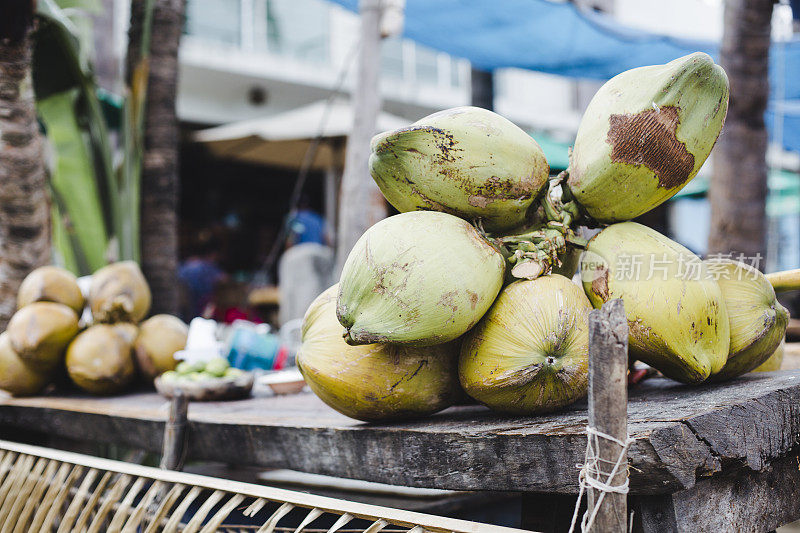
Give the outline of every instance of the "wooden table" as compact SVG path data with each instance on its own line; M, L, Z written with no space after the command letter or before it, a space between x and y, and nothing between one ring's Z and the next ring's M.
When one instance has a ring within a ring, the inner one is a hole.
M527 493L523 512L527 526L560 531L578 489L576 464L582 462L585 448L586 403L578 404L561 413L536 417L502 417L479 406L454 407L427 419L393 424L363 424L338 414L307 392L290 396L264 397L225 403L192 403L189 410L188 458L290 469L401 485L466 490L518 491ZM629 451L631 503L638 531L768 531L800 517L800 370L750 375L727 384L688 387L663 379L652 379L630 391L628 414L630 434L635 440ZM117 397L50 396L19 399L0 398L0 424L80 440L115 443L160 452L167 402L155 393L136 393Z

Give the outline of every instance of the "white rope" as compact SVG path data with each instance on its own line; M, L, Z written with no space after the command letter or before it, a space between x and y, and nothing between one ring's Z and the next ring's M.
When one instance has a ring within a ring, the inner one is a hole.
M588 486L600 492L593 509L588 509L581 521L581 532L587 533L591 528L604 498L607 493L627 494L629 490L629 481L627 475L623 483L614 485L613 480L622 466L623 460L633 439L628 437L623 441L599 431L591 426L586 426L587 444L584 464L576 466L580 468L579 479L579 492L570 527L569 533L574 533L580 506L584 494ZM599 458L599 444L600 438L617 444L621 449L615 462ZM607 475L601 467L601 463L614 466Z

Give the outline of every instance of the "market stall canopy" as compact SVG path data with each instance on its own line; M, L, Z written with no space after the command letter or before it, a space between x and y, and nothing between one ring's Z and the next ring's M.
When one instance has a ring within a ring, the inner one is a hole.
M344 144L353 124L353 111L348 102L335 100L329 104L324 100L302 107L268 117L237 122L199 131L194 134L194 140L205 144L213 154L219 157L257 164L278 166L296 169L300 168L309 147L315 138L320 137L322 141L317 150L311 167L314 171L343 166ZM408 125L409 121L400 117L382 112L377 119L377 131L383 131Z
M718 59L718 43L673 38L623 26L608 15L578 8L574 2L558 2L537 0L406 0L404 29L403 36L424 45L470 61L474 67L486 70L513 67L578 78L608 79L626 70L646 65L662 64L695 51L703 51ZM800 38L774 44L770 54L770 82L773 98L766 115L771 135L778 128L772 129L777 107L783 112L781 138L772 140L790 150L800 151ZM357 11L358 0L331 0L349 10Z

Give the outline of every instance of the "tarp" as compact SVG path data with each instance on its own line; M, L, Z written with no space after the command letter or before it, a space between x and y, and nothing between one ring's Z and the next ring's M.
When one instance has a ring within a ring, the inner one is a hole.
M718 59L718 43L679 39L624 27L607 15L578 9L572 2L553 2L541 0L406 0L404 36L426 46L469 60L475 67L488 70L512 67L577 78L608 79L623 71L640 66L664 63L695 51L703 51ZM774 94L782 94L777 88L783 84L783 99L797 103L784 119L783 144L788 149L800 151L800 40L796 39L784 44L774 44L771 53L770 83ZM356 12L358 0L331 0ZM768 125L773 125L773 113L771 109L767 114Z

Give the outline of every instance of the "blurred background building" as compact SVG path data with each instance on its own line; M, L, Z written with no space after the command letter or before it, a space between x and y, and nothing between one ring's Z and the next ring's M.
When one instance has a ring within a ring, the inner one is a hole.
M327 0L187 0L184 33L180 48L180 78L177 111L182 124L180 228L182 257L192 256L198 235L213 236L221 267L241 281L277 281L277 258L285 247L282 231L288 215L293 191L309 140L324 130L341 126L322 123L350 120L327 113L324 103L335 92L342 93L337 101L344 106L355 81L358 15ZM499 69L493 73L493 108L525 129L541 144L554 173L564 169L582 112L601 82L562 77L518 69ZM391 37L382 43L381 85L383 108L391 125L414 121L434 111L472 103L470 62L404 39ZM723 32L723 2L719 0L673 0L667 10L659 0L574 0L581 8L605 12L617 24L682 39L718 42ZM770 170L768 270L800 267L800 157L776 146L769 153ZM665 206L647 215L644 221L701 254L706 252L710 212L706 197L712 157L696 179ZM302 194L308 208L326 218L326 243L331 245L335 225L337 187L343 161L344 136L335 131L326 137L327 156L312 164ZM105 35L98 31L112 57L97 61L101 82L104 69L112 74L125 52L127 14L123 0L104 0L114 8ZM204 141L200 130L243 122L232 130L216 130L220 136L237 130L242 136L234 147ZM792 34L791 9L786 12L777 9L772 31ZM302 145L275 144L272 153L255 145L269 138L280 142L302 138ZM253 123L257 119L269 119L273 122Z

